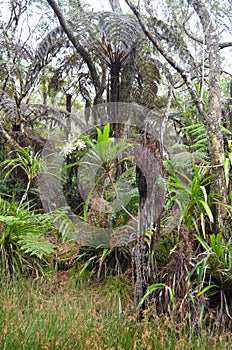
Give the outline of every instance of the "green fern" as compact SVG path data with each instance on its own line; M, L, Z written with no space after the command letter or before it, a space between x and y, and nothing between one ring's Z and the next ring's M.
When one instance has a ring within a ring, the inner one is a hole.
M189 151L194 162L199 161L205 161L209 159L208 152L208 145L205 127L203 123L197 122L187 126L185 126L181 128L181 132L186 136L188 144L180 146L180 148L187 149L185 150Z
M28 266L33 269L37 270L39 262L34 260L35 258L44 259L53 253L54 248L53 244L46 240L45 235L47 231L52 229L49 216L44 214L38 214L30 210L30 203L26 202L20 206L13 196L9 202L0 197L0 228L1 232L0 241L0 257L1 255L0 267L4 273L8 273L12 274L15 270L22 271Z
M18 243L20 247L20 249L24 254L28 254L32 256L35 256L42 260L42 258L52 254L54 252L54 248L52 244L48 241L44 239L40 236L35 235L31 233L27 234L27 235L19 237Z

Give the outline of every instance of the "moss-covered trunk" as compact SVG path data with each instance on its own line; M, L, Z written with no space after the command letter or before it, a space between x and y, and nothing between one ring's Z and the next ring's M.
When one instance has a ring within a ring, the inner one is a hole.
M204 117L204 121L208 142L208 146L213 175L211 191L219 198L221 202L226 203L227 200L226 195L226 185L223 165L224 163L224 143L221 128L222 111L221 102L221 90L220 81L221 69L219 51L219 39L217 35L217 32L209 11L202 0L191 0L190 2L200 19L204 33L205 41L209 57L209 105L208 111ZM225 206L221 205L213 205L214 223L214 228L215 232L223 232L225 236L227 236L226 229L226 215L227 217Z

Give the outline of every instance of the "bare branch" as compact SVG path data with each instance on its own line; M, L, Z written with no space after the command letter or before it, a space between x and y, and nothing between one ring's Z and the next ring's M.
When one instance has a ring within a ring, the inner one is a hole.
M57 4L56 1L52 0L47 0L51 8L52 8L58 19L62 28L73 45L77 51L79 53L86 63L89 69L95 89L96 94L95 99L95 103L100 103L102 99L102 90L98 74L95 66L90 55L86 49L82 46L74 34L72 30L65 19L63 14Z
M223 49L228 47L232 47L232 42L225 42L223 43L219 43L219 49Z
M171 66L180 74L184 81L189 91L193 101L197 107L200 114L202 115L203 119L207 118L207 115L204 110L201 102L199 98L195 87L191 80L189 73L183 68L163 46L156 36L149 32L141 15L137 8L131 1L132 0L125 0L128 5L134 13L138 20L143 31L156 48Z
M203 39L199 37L196 36L192 33L186 28L185 24L183 24L183 26L184 30L188 37L198 43L203 45Z
M122 14L123 12L120 5L119 0L109 0L111 7L113 12L118 14Z

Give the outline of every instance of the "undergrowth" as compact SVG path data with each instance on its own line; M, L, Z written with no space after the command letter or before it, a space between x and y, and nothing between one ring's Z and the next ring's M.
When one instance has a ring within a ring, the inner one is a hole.
M92 348L97 349L170 349L189 349L230 349L231 333L210 334L206 329L198 329L188 330L184 323L177 323L170 318L165 317L159 318L155 316L151 319L146 315L141 323L137 322L133 306L131 283L123 276L110 278L103 282L93 285L86 281L76 281L67 275L51 274L38 280L33 280L20 278L13 281L2 281L1 287L0 302L0 345L1 349L24 349L28 350L47 349L74 349L83 350Z

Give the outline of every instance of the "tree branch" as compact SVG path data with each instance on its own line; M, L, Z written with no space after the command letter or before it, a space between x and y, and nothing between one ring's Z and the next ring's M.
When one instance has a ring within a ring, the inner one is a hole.
M184 69L172 56L162 45L160 41L158 40L156 36L149 32L140 13L137 8L131 1L132 0L125 0L125 1L131 9L137 18L142 29L145 35L146 35L156 48L171 66L180 74L184 81L188 89L193 101L198 109L199 112L202 116L204 120L208 117L204 110L201 102L198 96L197 91L191 80L190 76L187 71L184 70Z
M199 37L196 36L187 29L185 25L187 21L186 19L183 24L183 28L187 36L191 39L198 43L203 45L204 43L203 39ZM228 47L232 47L232 42L223 42L218 44L219 48L219 49L223 49Z
M111 7L113 12L117 14L122 14L123 12L120 5L119 0L109 0Z
M63 14L60 9L55 0L47 0L48 3L53 10L57 17L59 21L62 28L73 45L77 51L79 53L86 63L89 69L96 94L95 99L95 104L100 103L102 100L102 90L98 74L95 66L90 55L87 50L83 47L75 36L72 30L66 21Z
M223 43L219 43L219 49L223 49L228 47L232 47L232 42L225 42Z
M187 30L185 24L183 24L183 26L184 30L188 37L198 43L203 45L204 43L203 44L203 39L194 35L194 34Z

